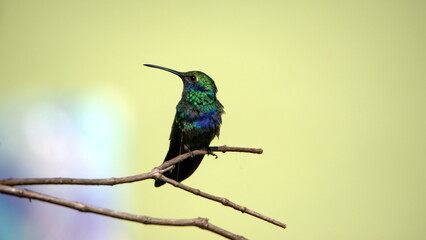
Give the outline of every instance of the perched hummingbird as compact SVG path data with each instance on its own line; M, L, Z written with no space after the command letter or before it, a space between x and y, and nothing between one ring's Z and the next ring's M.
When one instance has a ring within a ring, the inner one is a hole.
M176 114L172 126L169 149L164 161L165 162L181 154L199 149L205 149L209 150L209 145L215 136L219 136L221 121L222 123L221 115L224 113L223 106L216 98L217 89L213 80L205 73L198 71L181 72L155 65L147 64L143 64L146 66L161 69L173 73L180 77L183 82L183 90L181 99L176 107ZM179 182L184 180L190 176L197 168L205 155L197 155L178 163L175 168L163 174L167 177L173 179ZM155 187L162 186L166 182L159 180L155 180Z

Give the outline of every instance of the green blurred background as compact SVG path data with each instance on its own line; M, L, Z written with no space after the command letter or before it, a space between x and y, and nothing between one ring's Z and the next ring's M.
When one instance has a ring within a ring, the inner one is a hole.
M167 150L170 128L183 85L176 76L162 71L143 67L143 63L152 63L182 71L197 70L205 72L215 79L225 111L220 139L211 144L264 148L263 155L235 153L219 154L219 158L208 157L186 184L229 199L288 224L285 230L220 205L168 186L156 189L150 181L110 187L30 187L36 190L103 207L156 217L179 218L208 217L213 224L252 239L426 239L425 149L426 139L426 3L422 1L71 1L0 1L0 178L44 176L95 177L125 176L148 171L161 163ZM86 214L46 204L0 195L0 236L8 239L222 239L217 235L194 228L148 226Z

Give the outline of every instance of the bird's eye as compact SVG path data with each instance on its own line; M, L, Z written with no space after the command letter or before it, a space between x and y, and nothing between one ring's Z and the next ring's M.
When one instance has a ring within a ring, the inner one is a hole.
M196 81L197 79L197 77L196 76L192 76L190 77L191 81Z

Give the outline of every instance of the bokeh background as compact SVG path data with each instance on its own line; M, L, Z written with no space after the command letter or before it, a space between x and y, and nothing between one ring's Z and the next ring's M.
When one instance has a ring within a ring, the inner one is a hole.
M212 223L251 239L426 239L426 233L426 162L426 5L424 1L113 1L16 1L0 0L0 178L17 177L106 177L131 175L148 171L162 162L168 147L168 139L176 105L180 97L182 84L176 76L159 70L143 67L144 63L158 64L181 71L202 70L215 79L226 112L220 137L211 144L264 148L263 155L235 153L219 154L219 158L208 157L186 184L232 200L288 224L285 230L220 205L168 186L155 189L151 181L109 187L77 186L33 186L28 188L45 193L98 206L155 217L174 218L208 217ZM79 212L40 202L0 195L0 239L222 239L217 235L194 228L147 226Z

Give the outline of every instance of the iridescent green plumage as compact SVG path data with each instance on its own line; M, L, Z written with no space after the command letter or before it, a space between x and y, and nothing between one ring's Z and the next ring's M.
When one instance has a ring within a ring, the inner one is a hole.
M210 143L215 136L219 136L220 126L222 121L220 116L224 113L222 104L216 98L217 89L213 80L207 75L202 72L196 71L184 72L180 72L170 69L154 65L145 64L145 66L157 68L171 72L177 75L182 79L184 86L181 99L176 107L176 113L171 132L169 150L164 161L167 161L181 154L189 151L203 148L208 149ZM177 164L176 168L171 171L164 173L164 175L177 181L182 181L191 175L199 165L205 155L199 155ZM155 185L157 188L165 183L160 180L156 180Z

